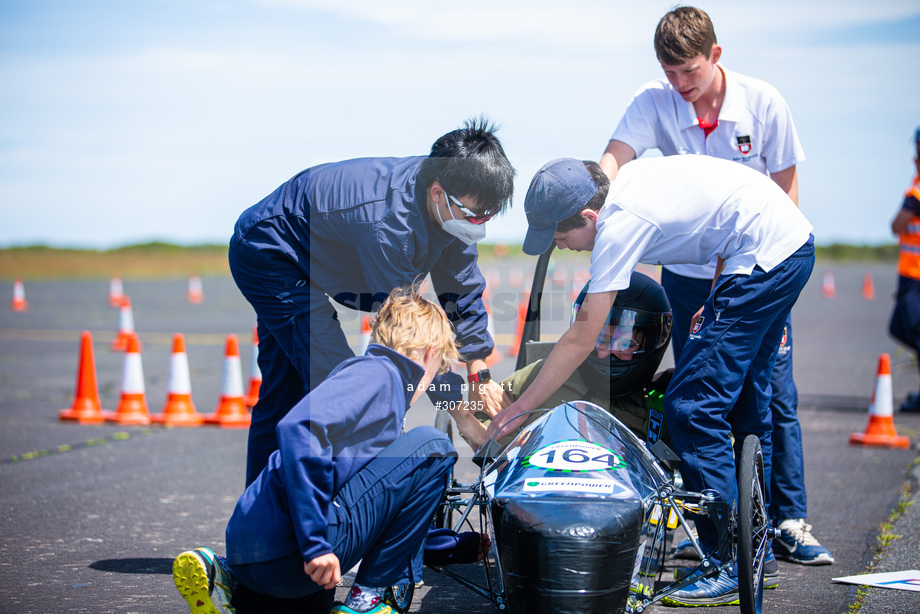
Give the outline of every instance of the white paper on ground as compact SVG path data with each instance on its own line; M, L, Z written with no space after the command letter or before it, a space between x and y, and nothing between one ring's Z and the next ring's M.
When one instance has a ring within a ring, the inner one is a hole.
M833 581L847 583L887 588L920 592L920 571L916 570L907 570L904 571L870 574L833 578Z

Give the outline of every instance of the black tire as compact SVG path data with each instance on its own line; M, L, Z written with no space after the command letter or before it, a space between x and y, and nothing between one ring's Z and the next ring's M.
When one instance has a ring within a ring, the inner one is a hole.
M762 613L764 583L764 562L771 535L770 525L765 505L764 486L763 458L759 439L754 435L749 435L744 440L739 464L738 481L737 558L740 606L742 614L758 614Z
M452 528L453 514L446 502L442 501L442 503L437 507L433 521L436 528ZM436 410L435 428L446 434L449 440L453 443L452 425L453 423L448 412L444 410ZM447 482L448 488L453 484L453 471L451 470L448 475Z
M399 614L407 614L411 605L415 587L412 582L404 584L396 585L387 588L384 597L384 602Z
M452 421L448 412L444 410L437 410L436 417L434 425L437 429L446 434L453 444Z

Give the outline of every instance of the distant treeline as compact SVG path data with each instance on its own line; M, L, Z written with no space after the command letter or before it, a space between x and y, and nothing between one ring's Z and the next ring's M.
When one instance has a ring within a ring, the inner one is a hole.
M105 250L71 249L42 246L10 247L0 250L0 278L79 278L120 276L138 278L182 276L196 273L202 275L229 275L226 244L212 244L184 246L163 242L151 242ZM818 260L893 262L897 260L898 248L895 244L871 246L834 243L815 247ZM487 263L505 257L524 257L520 245L482 244L480 248L481 259ZM562 252L556 255L562 260L586 258L584 254Z

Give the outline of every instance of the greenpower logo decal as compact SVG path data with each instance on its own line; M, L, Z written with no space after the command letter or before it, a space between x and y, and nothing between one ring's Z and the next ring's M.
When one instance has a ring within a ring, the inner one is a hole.
M540 449L524 459L523 463L524 467L532 467L551 471L568 472L591 472L615 470L625 468L625 463L621 456L608 449L596 444L582 440L567 440L553 443Z

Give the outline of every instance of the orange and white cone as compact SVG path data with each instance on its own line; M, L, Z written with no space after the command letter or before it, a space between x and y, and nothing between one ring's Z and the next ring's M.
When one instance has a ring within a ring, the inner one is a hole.
M568 276L567 270L563 265L557 264L554 268L552 275L552 284L557 288L565 288L566 283Z
M518 311L518 315L517 328L514 342L509 349L509 355L514 356L518 356L519 353L520 343L523 336L528 310L528 306L530 301L530 292L528 291L522 295L522 299L519 304Z
M184 336L178 333L174 335L167 388L167 399L162 413L152 416L153 422L167 426L179 426L190 427L202 425L205 418L196 411L192 398L191 391L190 372Z
M113 307L118 307L120 306L125 295L124 296L123 286L121 278L117 276L113 276L110 281L109 298L109 304Z
M371 335L370 316L366 315L362 317L359 342L359 350L356 355L359 356L363 356L366 352L371 340Z
M11 310L14 312L26 312L28 309L28 304L25 298L24 286L22 280L17 277L14 282L11 304Z
M499 363L505 358L502 353L498 348L498 340L494 328L494 322L491 311L489 294L488 289L483 296L483 301L487 316L487 330L493 341L494 347L491 354L485 358L486 365L490 368Z
M115 413L109 412L105 416L107 421L123 425L137 425L142 426L151 424L151 419L146 399L144 377L139 341L135 334L131 334L128 339L123 368L120 401Z
M194 274L189 277L187 297L189 302L192 304L198 304L202 303L204 299L202 280L201 275Z
M509 272L509 282L512 288L520 288L524 283L524 274L522 270L518 267L512 267Z
M869 419L865 433L852 433L848 441L852 444L858 444L899 448L909 448L910 444L908 436L898 436L893 421L893 400L890 358L887 353L882 353L879 357L875 386L869 408Z
M582 269L577 269L573 276L573 282L570 296L573 303L574 303L584 286L590 282L590 273Z
M262 374L258 362L259 352L258 348L259 340L257 330L257 325L253 327L253 337L252 350L250 358L250 376L248 393L245 398L245 404L250 410L258 402L262 380Z
M224 363L221 384L221 395L215 413L205 416L205 423L217 425L224 428L246 428L250 425L251 419L244 400L243 382L238 339L234 333L227 336Z
M834 298L836 294L836 289L835 285L834 276L831 271L826 271L823 277L822 290L823 295L827 298Z
M105 419L99 397L91 333L85 330L81 336L81 343L80 360L78 366L74 401L71 407L60 411L59 416L60 421L75 421L81 424L101 424Z
M111 348L114 351L124 351L127 349L130 337L135 336L135 329L133 311L129 296L123 296L119 309L119 318L118 331L116 336L112 343Z
M867 300L875 300L876 296L873 280L872 276L870 272L866 272L863 279L862 294L863 298Z

